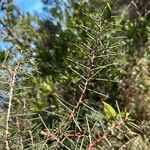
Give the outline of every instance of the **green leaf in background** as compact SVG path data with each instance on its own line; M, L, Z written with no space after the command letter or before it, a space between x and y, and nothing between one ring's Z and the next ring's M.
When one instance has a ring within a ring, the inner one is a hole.
M104 112L107 118L107 119L112 120L116 118L117 114L115 110L112 106L105 102L103 102L104 108Z
M49 84L45 82L44 81L41 85L40 90L45 93L52 93L53 92L53 88L51 84L49 82Z

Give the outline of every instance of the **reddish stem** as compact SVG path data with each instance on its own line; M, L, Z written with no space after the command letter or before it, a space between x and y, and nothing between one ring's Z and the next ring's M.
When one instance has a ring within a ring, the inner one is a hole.
M103 135L98 137L95 141L88 146L87 150L92 150L96 148L98 144L99 143L109 136L111 135L111 131L106 131L106 133L105 131ZM111 130L118 129L127 121L127 118L123 118L125 119L121 119L119 123L118 123L114 126L111 128Z

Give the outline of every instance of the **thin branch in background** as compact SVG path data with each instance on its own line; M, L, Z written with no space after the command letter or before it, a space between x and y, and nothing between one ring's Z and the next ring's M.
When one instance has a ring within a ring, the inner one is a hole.
M6 137L5 141L6 145L6 150L10 150L8 137L9 135L9 123L11 111L12 102L14 89L16 82L16 77L20 66L20 62L18 62L13 72L12 73L12 79L10 80L10 84L9 97L8 110L7 111L6 124L5 137L6 135L5 139Z
M30 130L28 131L30 136L32 147L33 150L35 146L33 138L32 131Z
M25 149L24 148L23 143L23 139L21 134L22 134L21 130L20 129L20 123L18 117L16 117L16 123L18 130L19 135L20 133L20 142L21 150Z
M86 135L82 133L78 132L79 133L61 133L61 135L60 135L56 133L48 132L41 130L41 133L40 133L44 138L45 139L48 141L52 141L50 142L54 141L57 142L55 141L60 142L61 140L60 141L61 137L62 135L63 137L64 138L73 138L77 139L78 138L82 138L86 137Z

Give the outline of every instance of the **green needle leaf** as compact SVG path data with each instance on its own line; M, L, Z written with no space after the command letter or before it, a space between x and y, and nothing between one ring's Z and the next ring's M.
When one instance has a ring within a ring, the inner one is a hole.
M111 18L111 7L109 3L107 2L103 12L103 19L106 20Z

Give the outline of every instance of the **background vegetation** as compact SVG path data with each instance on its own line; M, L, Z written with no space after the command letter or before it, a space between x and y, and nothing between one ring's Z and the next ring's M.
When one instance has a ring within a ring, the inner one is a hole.
M149 110L150 106L150 39L150 2L146 0L125 1L121 0L111 1L99 0L42 0L43 4L43 13L34 15L30 14L23 14L15 5L12 0L0 0L1 15L0 26L1 45L0 50L0 112L0 148L9 150L28 149L51 150L55 149L66 150L79 150L108 149L120 150L127 149L148 150L150 147L150 114Z

